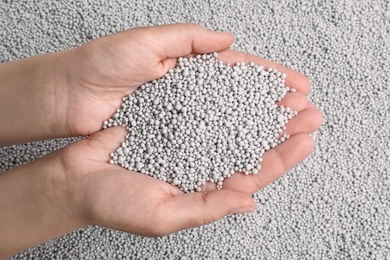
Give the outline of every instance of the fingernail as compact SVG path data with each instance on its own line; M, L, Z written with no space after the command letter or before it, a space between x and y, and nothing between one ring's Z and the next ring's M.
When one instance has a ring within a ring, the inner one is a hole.
M242 208L238 208L232 211L232 214L237 214L242 213L240 214L250 213L254 211L255 209L256 208L248 207L244 207Z
M229 36L234 36L232 33L228 32L218 31L219 34Z

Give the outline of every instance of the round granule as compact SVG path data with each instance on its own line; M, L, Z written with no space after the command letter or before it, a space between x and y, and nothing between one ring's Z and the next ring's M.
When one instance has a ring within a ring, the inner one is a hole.
M102 125L105 128L119 125L126 126L129 132L121 146L111 156L110 164L118 164L127 169L143 173L178 186L183 192L201 191L201 186L208 181L216 183L218 188L222 188L224 179L230 177L236 172L242 172L246 174L257 174L261 167L262 155L268 150L290 137L286 134L279 138L287 122L298 113L289 108L279 107L274 103L281 100L288 92L295 90L284 85L286 75L272 68L265 69L258 65L238 62L234 67L216 59L217 53L200 55L192 58L179 58L178 65L161 78L145 84L132 94L124 98L120 109Z

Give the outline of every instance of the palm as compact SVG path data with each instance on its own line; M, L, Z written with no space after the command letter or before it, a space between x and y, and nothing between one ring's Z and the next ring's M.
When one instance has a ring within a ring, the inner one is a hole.
M131 93L139 86L144 83L162 76L169 69L160 67L161 61L156 53L143 43L141 44L136 44L130 39L119 41L113 41L111 37L106 37L89 43L74 52L74 63L78 64L77 71L73 75L77 75L77 79L71 87L70 97L72 105L67 112L68 116L73 119L74 124L69 126L70 130L86 135L94 133L100 130L103 121L110 117L120 105L121 98ZM139 56L139 53L143 53L142 58L135 59ZM105 46L110 46L110 48L105 48Z
M159 27L137 28L111 36L105 37L92 41L70 53L68 69L71 75L69 97L71 105L66 112L69 132L78 135L88 135L100 131L103 121L110 117L120 105L122 97L131 93L142 84L162 76L175 66L177 57L187 55L191 53L192 42L186 33L172 31L171 26L165 26L166 29ZM228 48L231 43L232 38L224 42L220 40L212 43L203 42L204 46L197 49L206 52L222 50ZM198 31L200 26L194 26Z
M127 171L118 167L113 166L109 169L95 172L96 175L90 178L84 190L84 197L86 208L95 224L112 227L113 228L132 232L136 234L150 236L156 234L165 233L160 229L159 222L161 219L165 219L166 210L164 207L163 202L173 198L172 192L175 188L166 183L142 174Z
M77 212L95 224L112 227L117 229L126 230L130 230L135 234L150 235L159 228L156 221L162 217L163 211L161 202L168 199L174 195L181 192L169 184L139 173L131 172L114 165L109 165L107 162L109 153L119 144L118 140L123 138L123 129L116 128L109 131L101 132L87 139L82 140L68 147L62 151L61 157L68 181L72 190L72 195L78 207Z

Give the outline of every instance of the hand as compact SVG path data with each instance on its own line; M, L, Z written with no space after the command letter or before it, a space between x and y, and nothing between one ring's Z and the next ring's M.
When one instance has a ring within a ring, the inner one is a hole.
M123 141L126 130L120 126L101 131L60 151L57 159L63 165L65 181L69 196L67 200L72 207L74 216L81 222L113 228L144 236L160 236L180 230L213 222L228 214L249 212L254 210L255 204L251 197L245 193L229 190L209 192L208 194L200 193L185 194L175 186L140 173L129 171L118 166L107 163L109 159L109 153L115 150Z
M194 53L207 53L226 49L234 42L234 37L228 33L217 33L194 24L176 24L163 26L131 29L120 33L94 40L78 48L68 51L46 54L6 63L0 65L0 112L0 125L9 125L0 129L0 146L31 141L83 135L90 135L100 130L103 122L113 114L121 102L122 97L129 94L142 84L162 76L171 68L175 66L177 57L184 56Z
M66 129L65 136L89 135L101 130L103 122L113 114L119 106L123 97L131 93L142 84L161 77L176 65L177 58L195 53L208 53L227 49L234 42L234 37L229 33L217 33L195 24L177 24L154 27L136 28L92 41L81 47L65 53L62 62L64 60L67 94L58 96L59 101L66 99L67 103L58 108L60 113L58 124L62 126L58 129Z
M0 175L0 244L0 260L27 248L68 233L76 229L89 225L99 225L145 236L160 236L180 230L212 222L228 214L254 211L255 203L249 195L235 191L214 191L207 194L200 193L184 194L177 187L140 173L132 172L108 163L109 153L114 151L123 141L126 130L122 126L101 131L29 164L10 170Z
M139 86L144 83L163 76L169 69L175 66L177 57L191 55L197 53L208 53L216 51L223 51L220 56L224 61L232 63L239 61L255 61L266 66L273 66L288 75L287 84L300 86L303 92L308 91L309 85L307 80L303 75L266 60L227 49L234 41L233 35L226 33L217 33L194 24L177 24L162 26L133 29L92 41L79 48L68 51L51 54L41 55L0 65L0 77L2 81L0 91L0 124L10 126L6 128L0 128L0 146L23 142L73 136L90 135L102 129L102 123L114 113L121 103L121 98L131 93ZM14 106L18 109L8 109Z
M122 98L126 95L130 94L138 87L144 83L161 77L175 66L178 57L201 53L221 52L219 59L232 64L238 61L254 62L267 67L274 67L287 74L287 84L298 89L302 94L306 94L310 88L310 84L305 76L273 62L246 54L228 49L235 39L231 33L222 33L214 32L195 24L176 24L154 27L136 28L92 41L79 48L67 52L61 61L65 60L66 94L58 96L58 104L65 101L58 109L58 129L63 129L67 132L59 136L70 136L89 135L101 130L102 122L110 117L120 105Z

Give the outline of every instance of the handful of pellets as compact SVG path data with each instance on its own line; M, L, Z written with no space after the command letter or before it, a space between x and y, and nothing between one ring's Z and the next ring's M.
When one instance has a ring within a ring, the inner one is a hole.
M177 66L160 79L144 84L132 94L124 98L121 107L111 118L104 122L103 128L121 125L126 127L129 131L126 139L116 151L110 154L111 158L110 163L120 165L128 170L140 172L177 186L184 192L201 191L201 186L208 181L216 183L218 188L222 188L224 179L230 177L236 172L242 172L246 174L257 174L261 168L262 154L289 138L287 134L281 135L288 120L298 113L287 107L277 107L275 102L281 100L287 93L296 91L284 85L286 75L272 68L265 69L259 65L238 62L233 67L216 59L218 54L214 53L188 58L179 58Z

